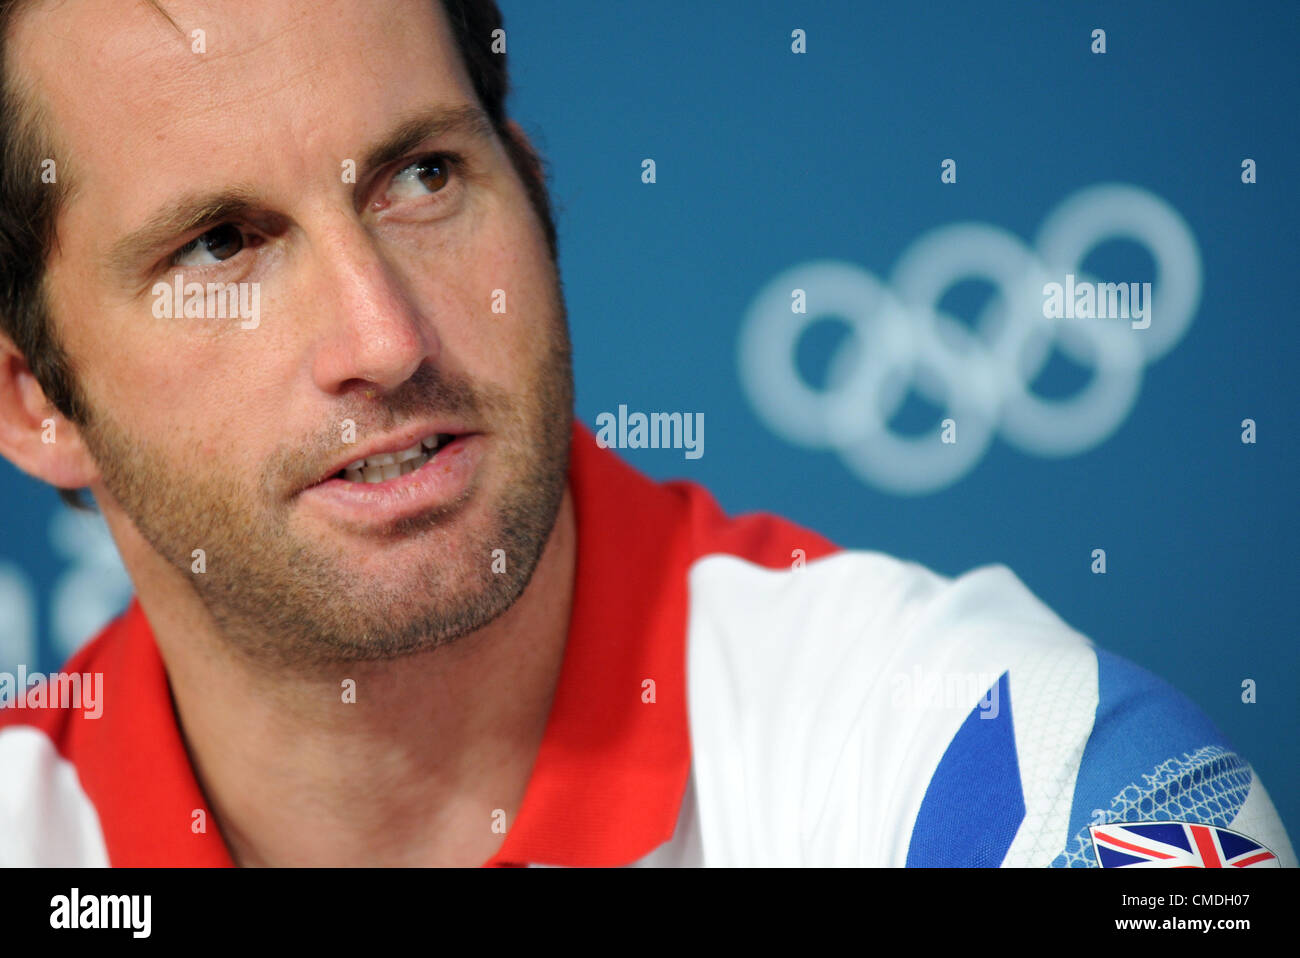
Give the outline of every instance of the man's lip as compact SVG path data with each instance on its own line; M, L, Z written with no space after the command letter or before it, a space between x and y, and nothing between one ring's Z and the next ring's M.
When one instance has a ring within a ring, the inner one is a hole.
M331 479L353 462L384 454L393 454L408 448L425 438L447 433L458 437L478 434L474 431L455 424L435 423L405 428L349 452L304 489L312 488Z
M480 472L488 456L486 446L490 436L474 433L459 434L433 457L417 468L379 482L357 482L342 478L331 478L305 490L296 502L303 522L325 526L347 535L360 535L373 542L373 536L389 539L395 535L404 539L415 530L400 525L406 520L425 519L421 527L427 529L427 523L454 524L464 514L480 484Z

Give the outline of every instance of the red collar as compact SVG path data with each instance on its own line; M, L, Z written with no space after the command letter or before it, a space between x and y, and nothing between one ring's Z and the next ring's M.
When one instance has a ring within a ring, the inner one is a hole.
M674 487L654 484L598 445L585 426L575 425L571 448L570 486L575 504L578 542L575 596L563 666L545 733L522 803L502 845L486 865L617 866L636 861L672 836L689 772L690 752L685 675L687 603L686 572L692 557L687 500ZM98 809L112 865L229 865L233 864L196 781L174 716L169 685L151 630L137 601L133 601L122 619L64 668L103 671L117 705L95 721L75 721L67 728L62 750L77 763L84 787ZM643 702L644 681L654 680L654 703ZM206 820L206 831L196 832L199 811Z
M687 608L686 575L692 556L684 502L668 487L656 485L596 444L591 432L577 424L571 446L570 486L575 503L578 540L575 595L563 667L544 738L517 818L499 852L486 864L624 865L643 856L672 837L691 765L685 677ZM654 681L654 704L643 702L643 682Z

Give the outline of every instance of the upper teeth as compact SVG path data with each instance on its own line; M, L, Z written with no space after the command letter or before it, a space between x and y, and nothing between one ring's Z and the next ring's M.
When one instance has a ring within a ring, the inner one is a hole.
M376 483L415 471L427 462L431 454L424 451L434 449L438 444L438 435L432 435L419 440L411 446L394 453L383 453L361 459L347 465L344 470L344 478L356 482Z

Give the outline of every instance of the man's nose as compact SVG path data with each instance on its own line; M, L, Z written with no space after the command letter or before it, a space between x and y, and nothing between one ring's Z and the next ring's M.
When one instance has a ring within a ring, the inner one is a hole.
M432 323L422 313L402 278L364 225L354 219L339 216L312 243L312 282L317 292L310 299L323 314L310 327L320 331L321 340L313 358L313 374L318 388L334 395L362 385L374 385L388 392L408 380L424 361L437 361L440 344Z

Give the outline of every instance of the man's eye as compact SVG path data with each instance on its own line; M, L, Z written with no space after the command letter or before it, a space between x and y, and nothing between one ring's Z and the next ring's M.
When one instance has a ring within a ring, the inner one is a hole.
M177 250L172 259L172 266L202 266L227 260L242 250L245 244L241 230L233 224L222 224L193 239Z
M443 155L433 155L413 163L396 174L391 182L390 192L400 199L413 199L439 192L447 186L451 176L451 160Z

